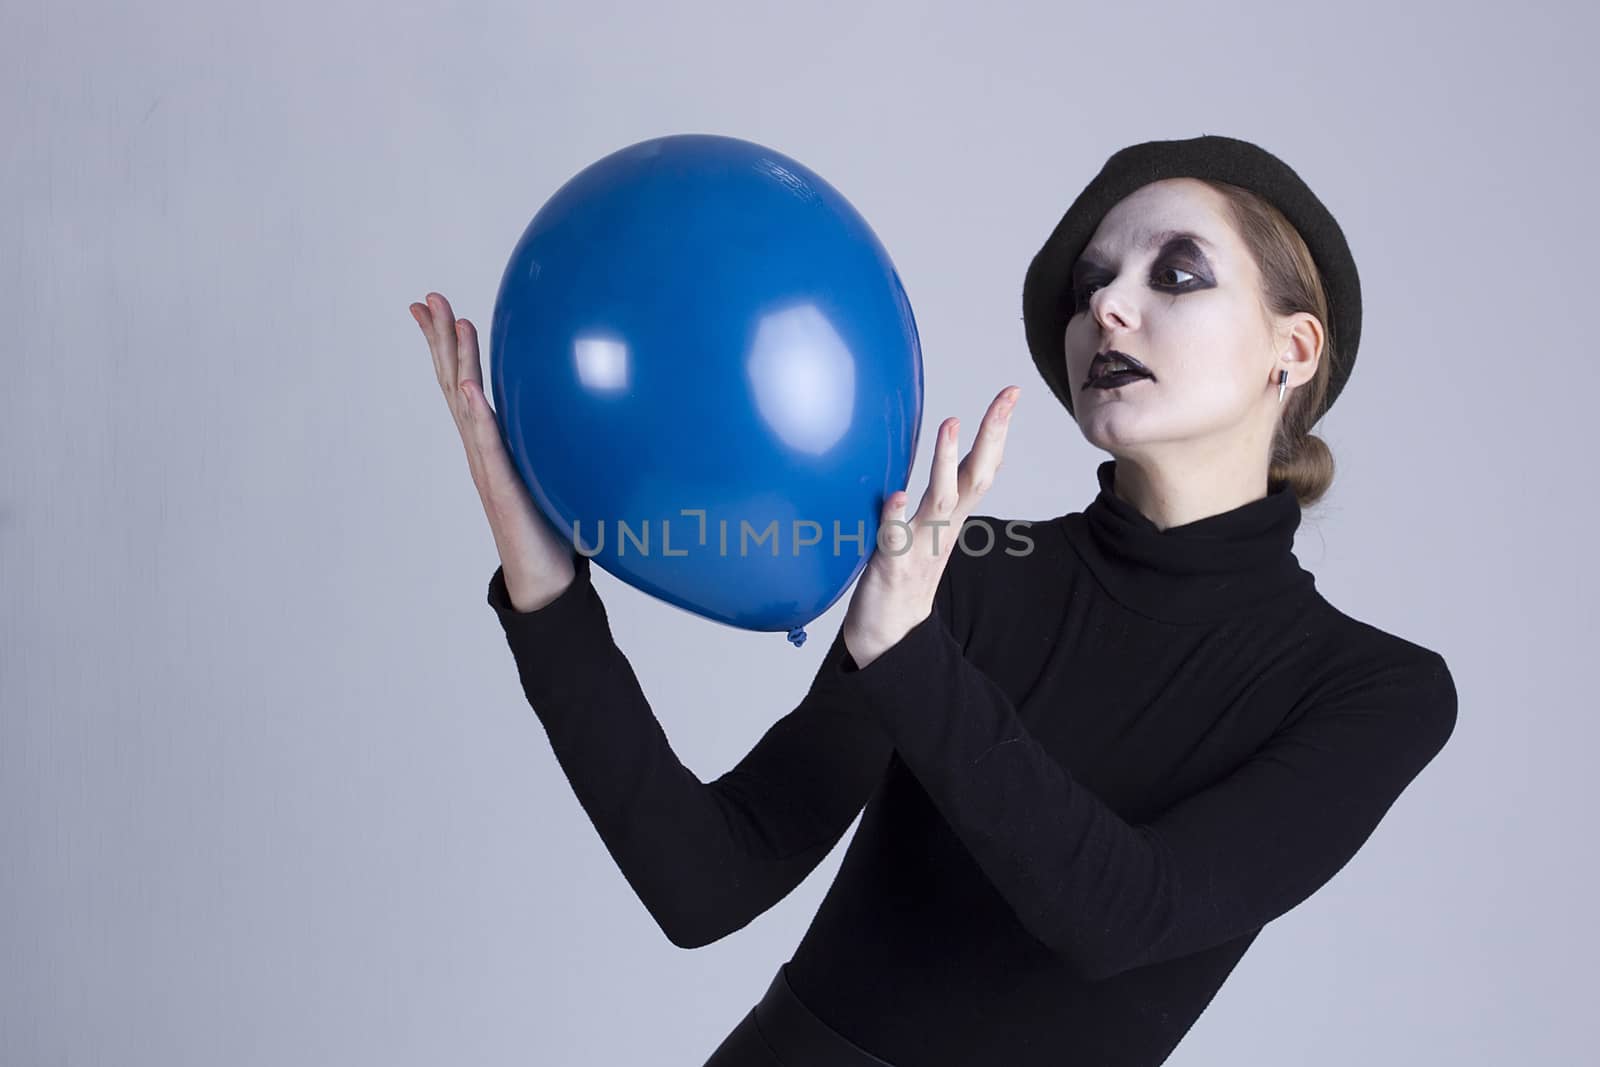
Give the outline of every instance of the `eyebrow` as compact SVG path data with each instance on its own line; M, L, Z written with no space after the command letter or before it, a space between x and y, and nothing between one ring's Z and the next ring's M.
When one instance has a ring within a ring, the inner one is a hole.
M1139 236L1136 247L1143 249L1159 246L1164 248L1186 242L1191 242L1205 249L1215 252L1215 246L1204 237L1190 231L1170 229L1143 233ZM1074 270L1092 266L1099 267L1103 263L1101 250L1088 247L1080 256L1078 261L1074 265Z

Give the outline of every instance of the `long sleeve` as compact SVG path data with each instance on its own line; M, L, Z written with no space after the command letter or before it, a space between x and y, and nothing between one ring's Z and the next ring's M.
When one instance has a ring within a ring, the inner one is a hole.
M747 924L789 893L827 855L865 804L888 764L892 747L874 718L850 700L851 688L837 684L840 662L848 656L840 633L825 654L811 687L799 704L776 721L735 767L706 784L679 761L610 629L606 611L592 583L589 558L574 550L575 580L556 600L533 612L518 613L509 602L501 568L490 579L488 596L506 635L526 698L538 717L574 793L630 885L671 942L685 948L708 944ZM742 714L759 715L772 703L769 694L756 692Z
M1149 822L1130 824L1078 782L1032 736L1003 692L966 658L950 634L929 619L862 670L847 661L837 667L884 726L901 757L1026 928L1091 980L1202 950L1259 928L1310 896L1351 858L1408 783L1433 758L1452 732L1456 714L1456 691L1444 660L1431 652L1427 670L1397 670L1302 712L1227 777L1174 805Z

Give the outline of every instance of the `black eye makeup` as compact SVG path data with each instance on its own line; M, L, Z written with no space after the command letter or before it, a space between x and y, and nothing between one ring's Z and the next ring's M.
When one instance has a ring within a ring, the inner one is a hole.
M1200 289L1211 288L1215 285L1208 262L1192 235L1176 235L1167 240L1157 254L1151 271L1150 280L1153 287L1174 296ZM1078 260L1073 269L1069 294L1073 315L1087 310L1089 298L1094 290L1110 282L1114 275L1086 254Z

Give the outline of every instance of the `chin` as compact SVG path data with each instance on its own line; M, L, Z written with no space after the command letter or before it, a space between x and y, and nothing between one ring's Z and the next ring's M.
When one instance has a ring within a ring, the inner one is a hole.
M1153 439L1151 420L1146 414L1133 410L1127 405L1114 403L1099 405L1090 410L1082 410L1078 420L1081 432L1088 442L1107 451L1121 450Z
M1167 407L1128 395L1124 396L1076 398L1080 430L1087 441L1103 450L1120 453L1137 452L1141 447L1163 445L1204 435L1208 430L1204 420L1197 420L1193 411L1176 412Z

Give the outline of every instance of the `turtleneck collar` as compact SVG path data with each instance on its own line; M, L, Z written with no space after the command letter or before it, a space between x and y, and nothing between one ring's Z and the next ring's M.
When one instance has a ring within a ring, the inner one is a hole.
M1114 494L1116 460L1103 461L1097 469L1100 492L1082 513L1066 516L1061 528L1098 581L1115 600L1147 617L1170 622L1205 622L1229 618L1263 602L1313 588L1314 576L1300 566L1292 550L1301 515L1298 499L1286 485L1276 486L1265 496L1224 512L1161 530L1130 503Z

